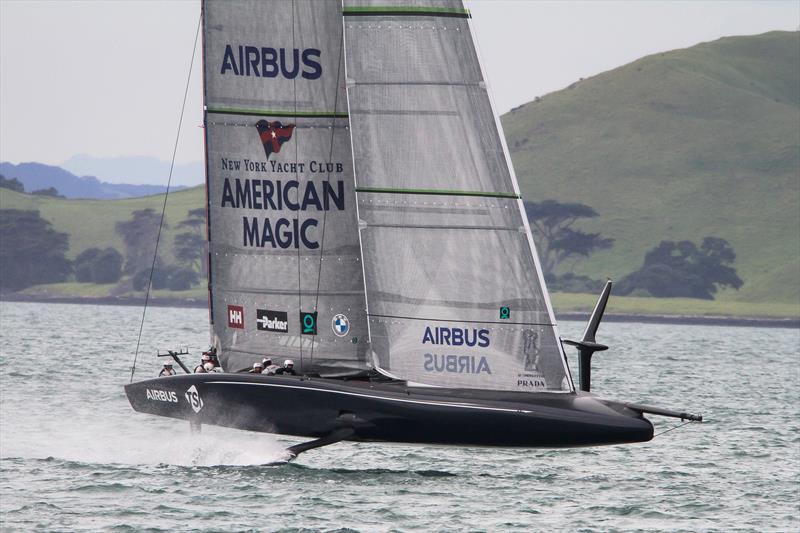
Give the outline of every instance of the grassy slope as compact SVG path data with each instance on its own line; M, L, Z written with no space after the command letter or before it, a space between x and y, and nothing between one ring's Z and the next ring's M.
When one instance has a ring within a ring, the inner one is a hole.
M526 105L502 117L525 198L575 200L594 206L601 215L590 228L618 239L613 250L593 255L590 261L576 265L578 271L599 278L618 278L640 266L645 251L663 239L693 239L715 234L731 240L738 254L736 266L747 284L741 291L722 293L718 302L678 299L611 298L610 311L629 313L800 316L800 215L798 178L800 139L800 75L797 68L800 39L797 33L776 32L760 36L728 38L687 49L647 57ZM0 208L37 209L60 230L70 234L70 258L92 246L124 248L114 229L115 222L129 219L132 211L152 206L159 213L164 196L111 201L68 200L22 195L0 188ZM169 195L163 250L169 250L178 224L189 210L203 206L205 192L201 186ZM69 283L31 288L28 293L99 296L105 293L100 287ZM596 295L554 294L557 311L584 310L593 306ZM203 299L206 291L196 288L185 295Z
M531 200L553 199L589 203L601 216L586 227L616 239L614 249L592 255L591 260L577 264L576 271L598 278L618 278L640 266L644 252L662 240L698 240L709 234L729 239L737 252L736 266L746 285L739 291L726 291L718 296L722 301L781 302L797 306L800 301L800 204L800 34L796 32L773 32L758 36L724 38L714 42L646 57L515 109L502 118L524 197Z
M87 248L112 246L124 254L125 250L121 237L115 232L115 223L129 219L132 212L150 207L160 214L164 196L159 195L120 200L75 200L51 198L17 193L4 189L0 189L0 209L30 209L40 211L42 217L50 221L56 230L68 233L70 237L68 256L71 260ZM163 234L159 249L166 259L172 260L171 252L173 235L190 230L176 227L185 218L189 210L204 207L204 187L196 187L169 194L166 215L167 229Z

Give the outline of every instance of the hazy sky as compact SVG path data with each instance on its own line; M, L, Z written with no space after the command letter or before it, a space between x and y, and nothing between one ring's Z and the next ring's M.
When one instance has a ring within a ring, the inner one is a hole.
M199 12L199 1L30 1L0 0L0 159L16 163L33 160L57 165L79 152L99 157L145 155L170 160ZM631 2L552 2L474 0L469 3L486 73L499 113L575 81L621 65L651 53L683 47L729 35L756 34L772 30L797 30L800 25L800 1ZM198 52L177 159L178 163L203 160L202 105Z

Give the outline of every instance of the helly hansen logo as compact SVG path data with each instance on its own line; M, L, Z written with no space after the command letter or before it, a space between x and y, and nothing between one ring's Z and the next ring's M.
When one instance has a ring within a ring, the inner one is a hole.
M244 310L242 306L228 305L227 308L227 315L228 327L240 329L244 329Z

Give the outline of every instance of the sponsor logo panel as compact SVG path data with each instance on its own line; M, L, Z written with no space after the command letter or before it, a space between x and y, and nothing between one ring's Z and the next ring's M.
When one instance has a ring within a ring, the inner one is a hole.
M350 327L349 320L346 315L342 314L336 314L333 318L331 324L332 329L334 333L337 337L343 337L348 335Z
M426 326L422 336L421 344L429 348L437 346L476 348L489 348L491 341L489 329L469 328L459 328L436 326ZM486 356L470 354L435 353L431 351L424 354L423 359L423 369L428 372L468 374L493 374Z
M287 312L260 309L256 310L257 317L256 322L258 330L274 332L288 333L288 316Z
M186 392L184 396L188 403L195 413L197 413L204 407L204 403L195 385L192 385Z
M227 323L228 327L233 328L240 329L244 329L244 310L243 306L233 305L227 305Z
M151 389L147 388L146 391L146 395L147 399L154 401L168 402L173 403L178 403L178 399L176 393L173 391L167 391L156 389Z
M317 312L305 312L301 310L300 314L301 334L306 335L317 335Z

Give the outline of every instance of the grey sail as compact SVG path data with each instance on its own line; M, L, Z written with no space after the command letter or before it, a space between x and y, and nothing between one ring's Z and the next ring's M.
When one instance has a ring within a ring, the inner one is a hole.
M230 372L245 368L267 355L277 359L291 358L302 372L333 376L366 372L367 327L356 213L351 150L344 83L341 3L334 0L223 1L207 0L203 4L204 81L211 317L214 340L224 368Z
M469 15L459 0L381 1L344 0L345 64L370 340L370 354L378 371L419 384L498 390L565 391L573 389L515 179L487 91L469 25Z

